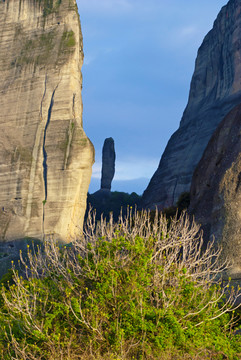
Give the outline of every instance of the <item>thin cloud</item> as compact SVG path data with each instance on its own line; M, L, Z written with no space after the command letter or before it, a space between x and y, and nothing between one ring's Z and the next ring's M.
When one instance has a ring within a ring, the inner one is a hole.
M91 54L87 53L88 54L84 55L84 65L88 66L89 65L93 63L95 61L101 58L103 58L103 56L107 56L110 54L115 53L120 51L120 48L116 46L117 47L112 46L114 47L99 48L95 49L95 54Z
M92 178L95 178L100 179L101 177L101 165L102 167L101 163L95 162L93 166L92 167Z
M198 26L190 25L187 25L173 29L173 31L171 35L172 41L172 46L177 47L184 46L188 44L188 43L192 43L192 45L194 41L196 46L196 44L197 38L198 40L197 44L201 42L203 37L202 35L202 31Z
M189 39L191 37L195 36L197 32L197 28L196 27L191 25L192 26L187 26L180 29L179 28L178 35L179 33L179 38L183 38L184 39L188 38Z
M114 180L118 181L122 181L133 180L139 178L150 178L153 174L157 167L159 159L157 159L133 158L131 159L127 159L120 161L117 160L115 166L115 173ZM92 178L99 179L101 178L101 162L96 162L93 166Z
M94 13L101 13L110 14L108 13L115 14L120 14L120 12L129 12L132 8L132 6L131 1L125 0L77 0L78 6L81 11L89 11L93 14Z
M95 61L96 57L95 56L87 55L85 56L84 57L84 65L88 66L90 64L94 61Z
M176 26L170 29L169 33L165 33L166 36L160 35L159 40L159 46L163 49L172 50L176 50L184 46L189 46L188 51L195 50L196 55L196 50L201 43L205 34L207 31L202 28L201 25L183 24L179 24L179 26Z

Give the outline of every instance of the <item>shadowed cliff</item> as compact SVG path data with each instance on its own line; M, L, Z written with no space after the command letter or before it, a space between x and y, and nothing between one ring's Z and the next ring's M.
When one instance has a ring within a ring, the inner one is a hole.
M241 261L240 257L241 249L240 241L241 237L241 139L241 105L239 104L228 114L220 124L211 139L194 173L191 188L191 203L188 211L195 215L195 220L202 224L206 243L214 237L216 241L222 245L224 258L228 258L231 266L229 273L232 277L241 279Z
M241 85L240 81L241 73L241 65L240 61L241 51L241 42L240 38L241 26L241 0L230 0L227 5L223 7L214 23L213 28L206 36L198 52L194 72L191 83L188 103L183 115L179 128L171 137L163 154L158 168L152 178L148 186L143 195L142 204L143 207L153 207L156 205L160 208L171 206L175 204L180 194L190 190L191 181L194 170L201 157L208 142L218 125L227 113L236 105L240 102L241 94Z

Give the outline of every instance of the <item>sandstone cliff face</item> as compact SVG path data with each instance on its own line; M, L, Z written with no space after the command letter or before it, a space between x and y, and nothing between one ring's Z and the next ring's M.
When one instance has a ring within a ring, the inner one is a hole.
M51 234L67 242L77 235L82 226L86 203L86 197L90 180L94 154L93 146L83 131L82 122L82 108L81 91L82 83L81 68L83 60L83 48L79 17L75 0L54 0L53 2L45 0L6 0L0 2L0 152L0 240L10 240L27 236L41 238Z
M241 250L241 103L231 111L221 123L215 132L208 145L194 173L191 188L191 201L189 211L194 214L197 222L201 223L204 231L204 237L206 241L215 236L216 241L222 244L224 255L233 263L230 272L231 278L240 277L241 273L241 260L240 256Z
M115 170L115 159L116 157L113 138L109 138L105 139L102 151L102 168L101 185L101 189L107 190L111 191L111 184L114 176Z
M213 29L206 36L198 52L196 61L194 74L192 79L188 103L183 115L179 128L172 136L168 143L157 170L153 176L146 190L143 195L143 206L148 207L152 207L156 205L161 208L174 205L182 192L190 191L191 180L194 169L199 161L208 142L218 125L227 113L236 105L240 102L241 90L241 64L240 60L241 54L241 0L230 0L227 5L223 7L214 23Z

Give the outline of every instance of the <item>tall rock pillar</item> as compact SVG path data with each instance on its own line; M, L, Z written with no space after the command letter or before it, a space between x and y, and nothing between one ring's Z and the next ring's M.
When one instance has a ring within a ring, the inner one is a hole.
M116 157L113 138L109 138L105 139L102 151L102 167L101 186L101 190L111 190L111 184L114 176L115 170L115 161Z
M7 0L0 2L0 153L0 240L11 240L28 236L40 238L51 235L64 241L70 241L80 234L86 206L86 199L94 156L94 148L84 132L82 124L82 102L81 95L82 81L81 68L83 61L83 47L79 16L75 0L32 1L28 0Z

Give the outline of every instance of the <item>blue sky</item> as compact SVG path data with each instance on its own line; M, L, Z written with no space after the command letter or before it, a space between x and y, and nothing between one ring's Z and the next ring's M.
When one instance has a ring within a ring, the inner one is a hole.
M178 128L181 117L187 102L190 83L198 48L207 32L211 29L214 21L221 8L227 1L215 0L82 0L77 0L83 34L85 59L83 69L83 120L85 132L95 146L96 157L90 189L90 193L98 190L100 182L101 160L101 152L105 137L113 137L115 141L116 157L116 170L112 190L142 193L151 177L156 170L165 147L172 133Z

